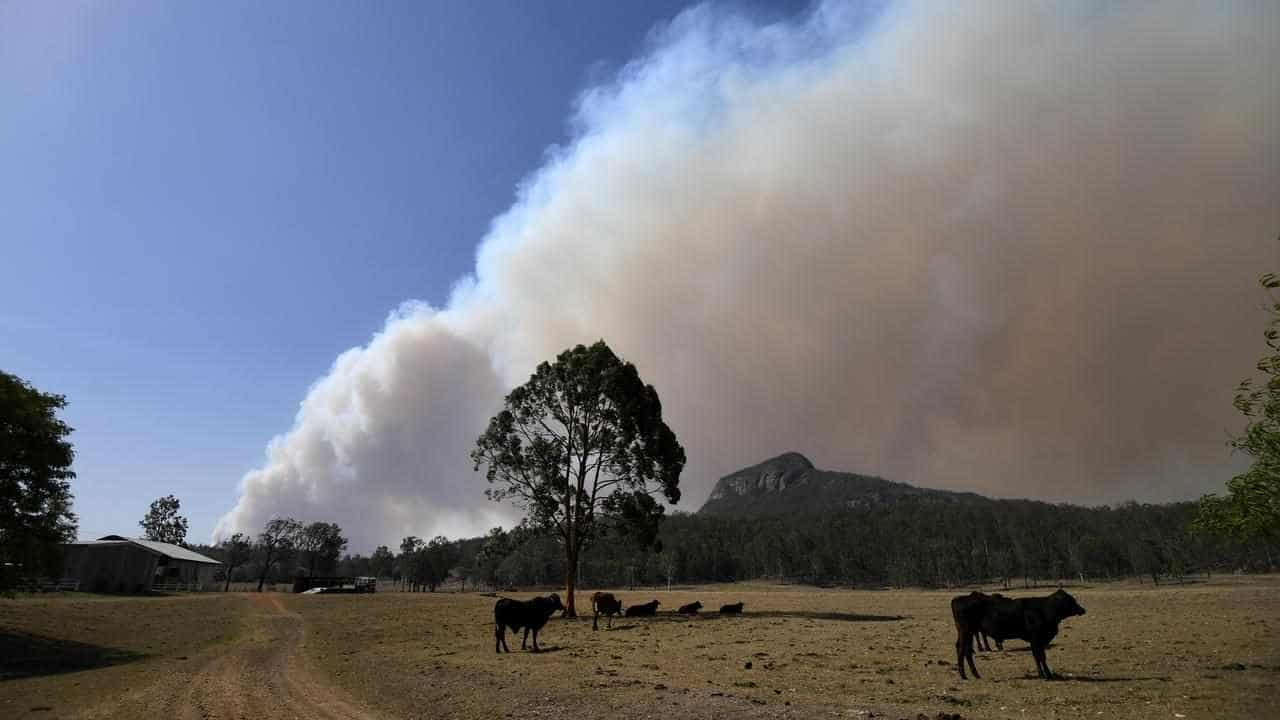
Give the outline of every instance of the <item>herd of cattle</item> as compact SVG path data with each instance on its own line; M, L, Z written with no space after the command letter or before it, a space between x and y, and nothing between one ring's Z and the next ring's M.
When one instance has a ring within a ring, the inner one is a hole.
M990 650L989 640L994 640L998 649L1003 649L1003 640L1022 639L1030 644L1038 675L1046 680L1054 677L1046 661L1045 651L1055 637L1063 620L1087 613L1068 592L1060 589L1047 597L1009 598L998 593L987 594L976 591L951 599L951 610L957 633L956 643L957 665L961 677L966 679L965 661L975 678L981 678L974 664L975 640L985 650ZM509 628L514 633L525 632L520 649L525 649L531 632L533 637L532 650L538 652L537 634L554 613L566 609L557 593L544 597L536 597L525 602L501 597L494 606L495 636L495 652L510 652L505 639L505 630ZM597 592L592 595L593 631L598 629L598 618L603 614L610 629L613 616L635 617L654 616L661 603L657 600L629 606L624 611L621 601L611 593ZM742 614L744 604L739 603L720 606L720 615ZM697 615L703 606L697 601L678 608L678 614Z
M611 593L603 592L597 592L592 595L591 600L593 612L593 631L598 630L598 618L602 615L606 616L607 626L611 628L611 620L614 615L621 615L627 617L655 616L658 607L661 603L655 599L649 602L630 606L624 612L621 601ZM684 615L697 615L703 607L700 602L696 601L679 607L676 613ZM724 605L719 609L720 614L741 614L744 604L741 602L733 604Z

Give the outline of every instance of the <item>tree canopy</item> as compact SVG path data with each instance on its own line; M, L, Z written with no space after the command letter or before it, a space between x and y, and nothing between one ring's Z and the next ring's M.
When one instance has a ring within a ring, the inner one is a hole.
M188 522L186 518L178 514L180 507L180 500L172 495L167 495L152 502L147 513L139 525L144 528L144 537L149 540L179 545L184 545L188 529Z
M296 538L297 549L306 555L308 573L313 576L319 572L332 572L348 542L342 534L341 528L335 523L313 522L302 528Z
M296 543L303 526L300 522L292 518L273 517L266 525L258 537L255 546L260 568L258 591L262 591L266 578L276 564L292 557L296 550Z
M589 347L578 345L561 353L554 363L542 362L526 383L506 396L503 409L493 417L471 455L477 471L485 465L487 481L494 486L485 493L495 501L510 500L526 511L534 526L552 532L565 552L566 615L574 615L574 577L580 552L603 530L629 534L641 545L653 542L664 507L653 497L658 492L671 504L680 499L679 480L686 459L684 450L664 420L657 390L643 383L635 366L622 360L601 340Z
M1250 469L1228 481L1226 496L1206 495L1201 501L1196 526L1201 529L1246 541L1255 538L1274 538L1280 535L1280 302L1270 293L1280 287L1280 275L1268 272L1258 280L1270 300L1265 308L1270 318L1263 334L1269 351L1257 364L1257 368L1266 378L1260 386L1247 377L1237 388L1233 404L1249 419L1244 432L1230 441L1232 447L1254 459Z
M61 544L76 539L77 519L71 509L72 501L70 482L76 475L71 469L75 451L66 437L74 430L56 415L67 403L63 396L41 392L20 378L0 370L0 568L10 564L18 573L0 572L0 589L4 589L15 574L30 576L56 573L60 568Z
M224 591L228 590L233 574L237 568L241 567L252 559L253 551L252 538L242 533L236 533L221 541L217 546L224 565L225 580Z

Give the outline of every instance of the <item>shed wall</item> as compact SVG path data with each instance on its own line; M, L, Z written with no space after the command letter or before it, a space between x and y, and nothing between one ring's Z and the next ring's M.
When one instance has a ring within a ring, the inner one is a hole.
M80 580L80 589L97 592L145 592L150 589L155 573L158 558L152 553L138 547L122 543L118 545L66 545L64 573L67 577Z

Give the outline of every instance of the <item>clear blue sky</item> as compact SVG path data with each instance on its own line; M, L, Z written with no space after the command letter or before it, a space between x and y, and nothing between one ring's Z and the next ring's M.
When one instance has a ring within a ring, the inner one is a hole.
M452 283L471 269L475 248L492 218L511 204L518 181L540 164L545 149L567 139L566 119L578 90L611 74L643 48L646 33L690 3L664 0L637 2L95 2L0 2L0 368L67 397L78 455L74 488L83 537L133 532L151 499L172 492L181 498L194 541L205 541L216 518L233 504L240 475L260 463L266 441L289 428L304 392L342 350L365 342L398 303L413 298L442 304ZM782 17L803 10L804 2L753 3L755 13Z

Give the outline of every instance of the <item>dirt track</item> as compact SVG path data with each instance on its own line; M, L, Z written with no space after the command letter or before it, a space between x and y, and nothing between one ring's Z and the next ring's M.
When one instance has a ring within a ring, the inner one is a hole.
M355 705L309 673L300 650L307 634L301 617L287 610L276 595L246 596L253 609L247 616L247 629L231 644L218 646L185 661L155 684L113 699L83 712L82 718L136 718L148 716L177 720L203 720L253 718L286 718L374 720L375 716Z

